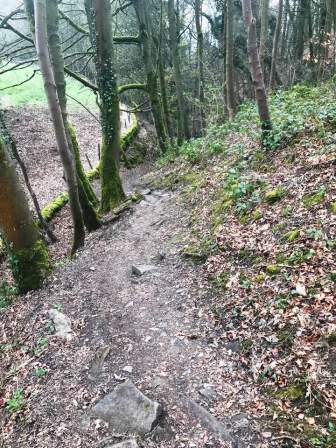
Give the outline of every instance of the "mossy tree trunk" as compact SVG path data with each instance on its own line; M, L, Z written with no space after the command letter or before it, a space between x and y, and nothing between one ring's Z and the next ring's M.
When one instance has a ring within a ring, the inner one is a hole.
M80 205L77 179L73 155L69 147L61 109L60 106L52 67L49 55L46 16L46 0L34 0L35 28L35 36L37 55L42 75L49 108L54 128L57 143L68 186L69 199L74 229L74 233L72 251L72 255L84 244L85 236L85 232L82 213Z
M178 40L178 32L175 5L174 0L168 0L168 10L169 32L170 47L173 65L174 80L175 84L178 109L177 113L178 131L177 143L180 144L186 139L190 138L188 115L186 109L186 101L184 96L182 80L180 58Z
M156 59L157 53L153 37L148 10L148 2L144 0L133 0L133 5L138 19L140 40L142 45L142 53L146 75L147 85L147 89L152 109L152 113L157 136L160 149L163 154L167 151L169 143L168 136L163 111L161 100L159 94L158 80L156 66Z
M74 128L70 124L68 120L66 90L66 84L64 72L64 61L59 32L59 17L58 4L57 0L49 0L47 11L47 24L49 51L55 79L56 87L69 147L74 157L77 178L79 197L85 226L89 232L97 229L100 225L94 206L98 206L98 200L86 176L81 162L79 145Z
M272 128L271 119L269 111L267 97L259 55L257 43L256 22L252 13L251 0L243 0L243 10L245 22L247 30L247 43L249 60L251 75L255 93L261 125L263 142L264 144Z
M95 61L100 102L100 108L102 132L101 158L100 165L101 187L101 211L108 212L122 202L125 198L119 171L121 151L120 134L120 112L117 82L114 65L114 55L111 22L111 8L109 0L85 0L85 7L89 26L91 43L95 51Z
M0 135L0 229L1 233L9 243L10 262L14 278L20 292L23 293L40 287L42 282L48 274L50 270L50 265L47 247L42 239L29 208L27 199L21 186L15 168L13 161L9 156L9 152Z

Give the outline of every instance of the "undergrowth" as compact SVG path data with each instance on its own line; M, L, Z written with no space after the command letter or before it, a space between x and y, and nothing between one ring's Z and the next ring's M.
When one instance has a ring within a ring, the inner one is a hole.
M320 86L297 85L288 90L280 90L269 96L269 104L273 127L273 129L264 145L270 149L276 149L290 143L301 134L314 132L322 138L326 136L327 131L336 127L336 103L335 99L336 87L336 77ZM164 157L161 162L173 161L177 156L181 156L192 163L198 163L203 159L220 154L230 154L243 155L245 151L244 143L239 142L232 144L231 137L235 132L245 136L255 141L260 139L259 120L255 102L247 101L241 105L238 113L233 121L209 126L205 138L193 139L184 143L179 149L173 148Z

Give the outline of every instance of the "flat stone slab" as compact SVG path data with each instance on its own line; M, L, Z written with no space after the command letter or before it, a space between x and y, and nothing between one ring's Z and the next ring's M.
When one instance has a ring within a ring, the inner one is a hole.
M109 445L105 447L107 448L139 448L139 446L136 441L135 439L130 439L113 445Z
M114 390L95 405L92 412L99 418L107 422L114 431L121 433L130 433L142 435L146 434L152 431L161 415L162 409L160 404L149 399L136 388L132 382L128 381L117 386Z
M132 272L134 275L141 276L147 273L149 273L153 272L157 270L157 267L153 265L132 265Z

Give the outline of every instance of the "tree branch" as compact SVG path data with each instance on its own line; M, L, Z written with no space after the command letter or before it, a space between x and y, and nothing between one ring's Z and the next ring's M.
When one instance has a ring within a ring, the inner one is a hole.
M129 84L121 86L118 87L118 93L120 94L126 92L124 91L133 90L140 90L147 91L147 86L146 84L134 83L133 84Z

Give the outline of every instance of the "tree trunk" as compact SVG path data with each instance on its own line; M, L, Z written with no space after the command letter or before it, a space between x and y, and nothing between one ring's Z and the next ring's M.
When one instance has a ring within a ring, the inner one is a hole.
M180 60L178 42L178 33L176 23L176 15L174 3L174 0L168 0L168 9L169 31L170 46L171 50L173 64L174 76L174 80L176 89L176 93L178 108L178 115L177 113L178 121L178 144L181 144L183 140L190 138L189 126L188 122L186 109L185 106L186 102L184 96L182 84L182 79L180 65Z
M47 11L47 26L50 57L53 69L58 97L63 119L63 121L66 132L68 144L74 158L76 171L80 202L85 226L89 232L100 228L100 223L93 205L98 205L98 200L86 176L81 162L79 146L74 128L69 123L67 110L66 83L64 73L64 61L59 33L59 17L57 0L49 0Z
M17 149L16 143L12 136L8 130L3 116L0 110L0 135L3 135L6 144L8 144L14 157L19 165L28 191L35 208L36 213L38 217L41 227L45 232L45 233L53 243L57 241L56 237L53 233L49 228L47 223L42 214L39 202L30 182L25 164L20 155Z
M201 19L202 5L202 0L195 0L195 18L197 37L197 61L198 71L197 75L198 83L198 97L200 104L200 133L202 133L205 126L205 115L204 111L205 103L205 94L204 90L205 88L204 65L204 56L203 58L204 50L204 39L202 29Z
M296 24L296 38L295 47L297 60L298 64L301 64L303 56L304 50L305 23L306 15L306 0L299 0L297 9Z
M171 117L169 107L167 95L166 82L165 71L163 59L162 49L160 47L159 73L160 81L160 86L162 102L163 111L165 119L166 129L167 129L170 140L172 141L174 137L174 133L173 126L171 121Z
M269 0L261 0L260 15L260 21L261 25L260 32L260 44L259 48L260 54L260 60L263 71L265 74L265 58L267 53L268 39L269 34L268 32L269 10Z
M22 189L11 158L4 142L0 136L0 229L2 234L9 243L10 261L14 279L20 292L24 293L30 290L39 288L42 282L49 272L51 268L47 248L39 233L28 205L27 199Z
M254 85L255 94L261 123L262 135L262 140L264 142L272 128L271 120L269 112L267 97L264 83L262 70L260 62L257 44L256 25L255 19L252 14L251 4L251 0L243 0L243 10L245 22L247 30L247 42L249 61L253 85Z
M276 27L274 35L273 43L271 68L269 85L270 89L273 89L274 87L276 71L277 58L278 54L279 45L279 41L281 30L282 21L283 7L283 0L279 0L277 21L276 23Z
M79 201L78 187L77 182L73 157L67 141L67 138L56 88L54 76L49 56L48 47L47 43L48 39L46 25L46 0L34 0L36 49L42 75L44 82L44 86L52 119L59 151L65 173L68 186L69 199L74 229L74 234L72 250L73 255L84 243L85 237L85 233L82 214Z
M152 113L156 130L159 146L162 153L166 152L169 146L167 131L163 114L162 105L159 95L158 82L157 78L156 63L157 62L155 57L156 53L148 11L148 2L144 0L133 0L133 4L135 9L139 26L140 39L142 44L142 51L147 81L147 91L149 96L152 109Z
M116 73L113 65L114 61L114 55L111 24L111 8L109 0L85 0L85 6L90 32L90 37L91 43L95 51L95 61L97 76L97 82L99 91L102 132L101 158L100 165L101 187L101 208L103 212L108 212L122 202L125 198L119 171L121 149L120 142L120 113Z
M234 74L233 51L233 0L227 0L226 28L226 77L227 105L229 120L233 120L236 110L234 86Z

